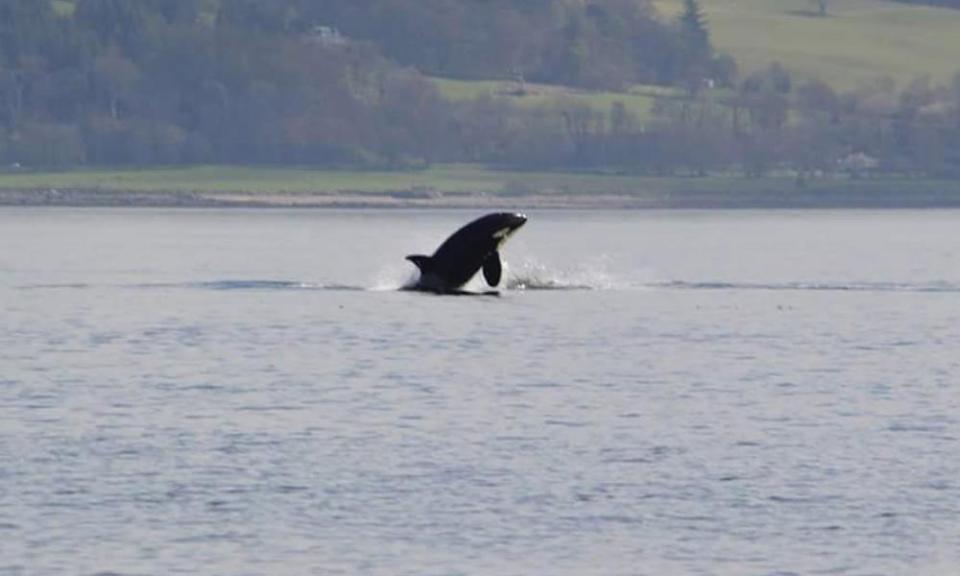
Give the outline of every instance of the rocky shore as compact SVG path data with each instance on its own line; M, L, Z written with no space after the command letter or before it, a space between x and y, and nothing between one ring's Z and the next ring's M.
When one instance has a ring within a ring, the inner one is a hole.
M270 193L168 190L131 191L96 188L55 188L22 189L0 189L0 206L59 207L222 208L461 208L653 209L794 209L811 208L960 208L960 195L953 191L923 191L896 193L888 191L850 190L829 191L796 189L788 193L771 191L719 192L696 191L663 193L644 192L609 194L541 193L509 194L497 193L441 192L430 190L401 190L393 192L344 191L340 192L282 192Z

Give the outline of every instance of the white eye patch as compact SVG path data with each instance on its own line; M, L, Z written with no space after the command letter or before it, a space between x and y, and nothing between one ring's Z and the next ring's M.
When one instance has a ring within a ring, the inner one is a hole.
M506 227L497 231L493 234L493 238L501 240L505 239L512 231L511 227Z

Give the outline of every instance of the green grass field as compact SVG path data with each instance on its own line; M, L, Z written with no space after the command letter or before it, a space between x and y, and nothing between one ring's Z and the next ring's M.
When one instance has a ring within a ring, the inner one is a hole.
M159 169L101 169L41 172L0 172L0 189L93 189L140 192L159 191L208 192L238 192L259 194L312 193L355 193L373 194L422 189L450 194L467 193L499 193L510 194L541 193L572 194L606 194L645 191L668 192L691 186L704 191L721 191L729 187L730 178L679 178L558 172L526 172L495 170L476 165L439 165L424 170L410 171L375 171L223 166L205 166ZM751 179L742 185L749 187L762 187L777 179Z
M531 192L578 193L610 193L653 188L662 189L666 183L677 179L594 174L501 171L474 165L439 165L424 170L408 171L376 171L224 166L204 166L158 169L101 169L39 172L21 171L0 173L0 189L96 189L118 191L244 192L257 194L312 193L355 193L373 194L422 189L450 194L467 193L494 193L519 194Z
M182 168L114 169L100 169L40 172L22 171L0 173L0 189L36 189L79 188L124 191L174 191L276 193L337 192L352 191L373 193L429 187L448 192L485 191L496 189L501 183L482 168L465 166L442 166L420 171L398 171L322 170L301 168L242 167L232 166L195 166Z
M920 76L927 74L936 82L947 83L960 69L960 10L909 5L881 0L830 0L827 18L817 16L815 3L809 0L700 0L714 41L719 49L730 53L744 71L755 70L777 60L792 72L804 78L818 77L839 89L850 89L861 83L887 74L902 86ZM675 15L681 6L680 0L655 0L664 14Z
M521 198L525 196L579 197L601 195L615 195L659 201L668 200L676 195L694 195L734 202L743 197L789 198L792 194L861 195L865 197L873 194L904 198L914 195L960 197L960 181L831 178L811 181L803 188L797 188L794 179L788 176L753 178L721 175L701 178L546 172L523 172L495 170L475 165L439 165L422 171L370 171L218 166L205 166L161 169L83 170L56 172L0 172L0 190L36 190L41 191L79 189L114 191L121 197L123 192L180 192L253 194L268 200L271 195L308 194L382 195L386 197L399 192L434 191L444 195L482 197Z
M75 7L74 2L67 0L52 0L51 4L53 8L56 13L62 16L69 16L73 14Z

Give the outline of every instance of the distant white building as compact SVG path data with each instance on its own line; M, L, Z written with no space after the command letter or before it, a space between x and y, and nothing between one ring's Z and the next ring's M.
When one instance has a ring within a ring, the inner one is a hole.
M879 160L861 151L848 154L838 160L838 166L842 169L855 174L863 174L872 171L879 167Z
M347 43L347 38L342 35L337 29L329 26L319 25L314 25L306 34L308 41L328 45L341 45Z

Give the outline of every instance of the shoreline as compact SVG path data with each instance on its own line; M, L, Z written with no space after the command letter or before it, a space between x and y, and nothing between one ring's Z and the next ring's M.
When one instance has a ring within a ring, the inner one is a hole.
M795 175L783 174L751 178L731 175L689 176L667 176L569 172L525 172L502 170L476 165L446 164L418 170L396 171L205 165L159 168L0 172L0 206L75 207L364 209L443 208L480 209L769 209L834 208L960 208L960 181L919 178L832 176L798 181Z
M789 191L640 191L632 193L578 193L562 192L510 194L485 192L451 192L399 190L370 192L360 191L277 192L273 193L173 190L122 190L98 188L70 187L66 188L0 188L0 207L145 208L278 209L611 209L653 210L714 209L919 209L960 208L960 194L955 191L909 191L894 193L887 190L814 190L799 188Z

